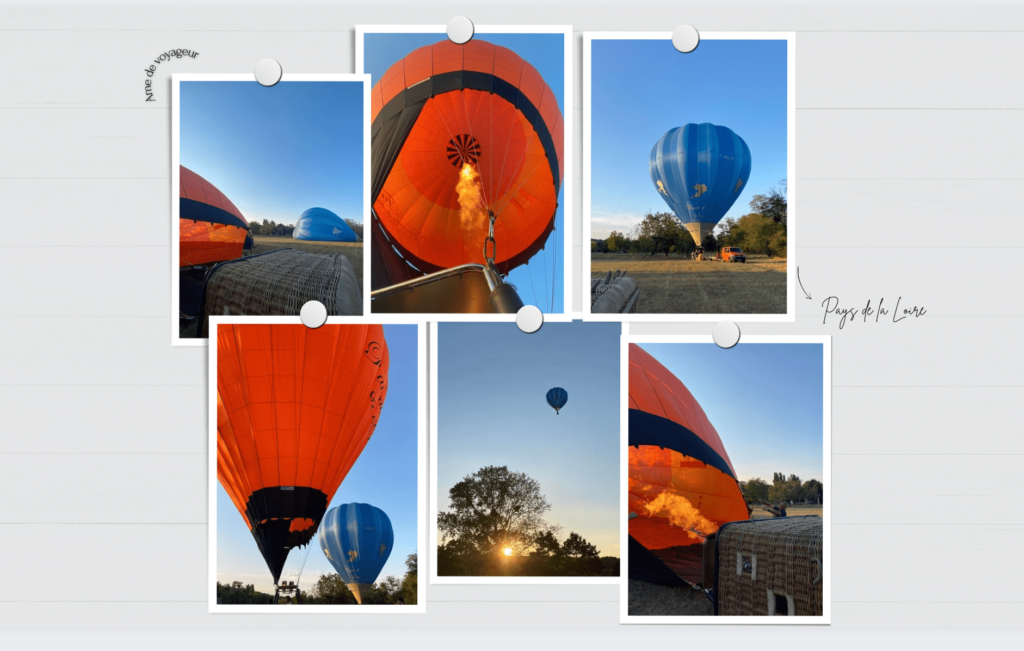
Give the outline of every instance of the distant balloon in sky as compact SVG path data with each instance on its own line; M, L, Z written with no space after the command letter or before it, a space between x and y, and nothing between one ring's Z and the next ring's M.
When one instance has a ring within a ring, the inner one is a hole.
M708 123L691 124L671 129L662 136L652 149L649 165L650 175L656 189L684 225L699 247L740 195L749 178L751 167L751 156L747 144L729 128Z
M352 592L358 602L362 603L363 593L373 585L390 555L395 540L390 519L382 510L369 504L353 503L339 506L328 511L319 530L319 543L326 557Z
M319 207L314 207L303 212L297 220L293 234L293 238L297 240L356 242L360 240L358 236L346 222L330 210Z
M555 409L557 416L560 410L560 409L564 407L568 399L568 395L566 390L562 388L557 387L549 390L546 396L547 401L550 406Z

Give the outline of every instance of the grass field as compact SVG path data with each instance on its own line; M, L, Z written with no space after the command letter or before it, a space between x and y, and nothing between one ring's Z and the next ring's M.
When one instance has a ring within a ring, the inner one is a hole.
M713 615L712 603L700 593L690 587L667 587L630 579L628 583L628 607L630 615L645 616L690 616ZM792 506L787 508L787 516L823 515L823 505L809 505L807 506ZM775 517L756 506L751 514L751 519L763 519Z
M747 255L747 263L697 262L684 258L660 256L637 258L628 255L591 253L591 279L603 277L609 271L622 270L636 281L640 290L638 313L690 314L785 314L786 308L787 260L759 255Z
M279 249L290 248L315 253L330 254L343 253L352 265L356 274L361 292L363 291L363 264L364 242L321 242L296 240L291 237L269 236L253 236L255 247L253 253L258 254Z

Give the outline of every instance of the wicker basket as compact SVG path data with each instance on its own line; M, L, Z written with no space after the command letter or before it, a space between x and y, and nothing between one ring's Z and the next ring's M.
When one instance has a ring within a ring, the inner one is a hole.
M626 277L624 273L617 271L613 274L609 271L604 278L591 280L591 313L635 313L638 307L639 299L639 289L634 279Z
M715 615L732 616L823 616L823 520L815 516L732 522L720 528L717 535L716 554Z
M201 337L208 337L208 317L212 315L298 315L302 306L309 300L317 300L324 304L329 315L362 315L362 296L356 275L347 257L341 254L317 254L291 249L280 249L264 254L247 257L217 265L207 275L203 292Z

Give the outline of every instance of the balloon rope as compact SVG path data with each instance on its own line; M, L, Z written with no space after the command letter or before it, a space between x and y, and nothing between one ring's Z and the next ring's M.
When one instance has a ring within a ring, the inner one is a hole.
M555 289L557 285L557 263L558 241L557 219L556 218L555 231L555 240L553 250L553 269L552 280L551 303L551 308L550 313L554 312L553 306L554 304ZM564 219L564 212L563 210L563 221ZM556 212L557 214L557 207Z
M529 276L531 284L531 288L533 292L535 302L539 302L534 283L531 271L530 270L529 264L527 261L527 275ZM546 283L545 285L545 294L546 292ZM546 282L546 274L545 276L545 284Z

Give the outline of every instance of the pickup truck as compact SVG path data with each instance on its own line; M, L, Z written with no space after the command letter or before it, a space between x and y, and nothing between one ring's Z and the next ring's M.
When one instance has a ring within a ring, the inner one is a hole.
M737 247L722 247L719 257L719 261L732 262L738 262L745 263L745 255L741 249Z

